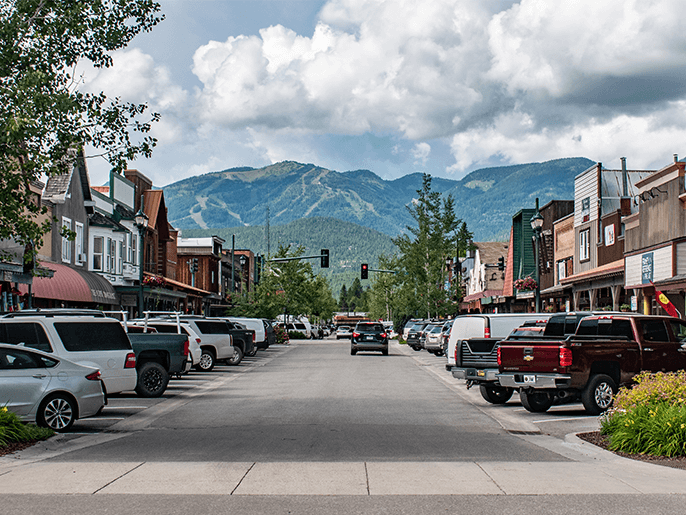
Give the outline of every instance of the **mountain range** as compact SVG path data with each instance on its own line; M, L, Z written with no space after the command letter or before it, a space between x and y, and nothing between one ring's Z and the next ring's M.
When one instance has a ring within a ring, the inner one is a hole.
M415 173L391 181L385 180L368 170L337 172L313 165L287 161L261 168L235 168L188 178L164 187L165 200L168 207L168 219L174 227L181 229L214 229L265 225L268 205L271 226L282 226L303 218L326 217L354 223L394 237L407 229L406 225L414 225L406 207L415 198L422 184L422 173ZM564 158L545 162L479 169L456 181L432 176L432 190L455 197L456 215L466 222L476 241L507 240L513 214L525 207L533 207L535 198L539 197L542 206L551 199L573 199L574 177L595 163L587 158Z

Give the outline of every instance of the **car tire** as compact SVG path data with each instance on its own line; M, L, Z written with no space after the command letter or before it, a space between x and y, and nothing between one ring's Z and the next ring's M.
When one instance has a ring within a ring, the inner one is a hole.
M412 346L413 350L417 352L422 350L423 349L419 346Z
M539 413L546 412L552 405L552 398L549 393L540 391L533 391L529 392L522 390L520 393L520 399L522 404L528 412Z
M508 388L500 386L485 385L481 384L480 387L480 391L483 398L488 402L492 404L505 404L512 396L514 392L513 388Z
M226 364L233 366L240 364L244 356L244 354L241 348L239 347L234 346L234 353L232 357L226 360Z
M351 355L356 355L357 351L357 350L351 347Z
M254 349L250 351L250 352L246 354L248 357L252 357L256 356L257 352L257 350L259 349L255 348Z
M388 356L388 349L386 348L382 350L382 355L384 356Z
M146 362L138 369L138 378L135 390L140 397L151 398L160 397L166 389L170 378L168 373L162 365L156 362Z
M617 392L617 387L614 381L611 377L604 374L599 374L591 377L586 387L581 394L582 403L586 411L591 415L598 415L608 409L612 404L614 396Z
M75 401L70 397L63 394L54 394L45 398L40 405L36 417L37 426L46 427L57 432L64 432L69 430L77 418L77 407Z
M209 372L214 368L216 359L213 351L209 349L202 349L202 353L199 361L196 366L196 370L204 372Z

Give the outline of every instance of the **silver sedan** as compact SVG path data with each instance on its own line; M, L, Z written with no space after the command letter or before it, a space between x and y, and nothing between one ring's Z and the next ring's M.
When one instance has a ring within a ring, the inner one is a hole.
M23 420L61 432L67 431L77 419L92 416L98 413L105 404L105 398L99 369L77 364L41 351L17 345L0 344L0 405L15 413Z

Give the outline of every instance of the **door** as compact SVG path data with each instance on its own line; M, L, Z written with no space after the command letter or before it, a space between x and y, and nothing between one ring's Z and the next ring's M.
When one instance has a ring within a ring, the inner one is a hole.
M643 335L643 369L652 372L669 372L679 370L683 368L684 354L680 352L681 344L671 340L665 319L644 319L638 321L640 329Z
M30 413L33 407L40 401L50 382L51 375L41 357L29 351L20 348L12 349L0 348L0 406L4 406L19 416L24 416Z

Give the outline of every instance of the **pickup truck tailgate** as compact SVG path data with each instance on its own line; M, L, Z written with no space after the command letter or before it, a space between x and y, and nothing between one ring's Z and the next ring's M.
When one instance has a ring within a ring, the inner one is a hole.
M503 345L501 342L500 351L500 372L512 371L533 372L550 372L556 370L559 366L559 361L560 345Z

